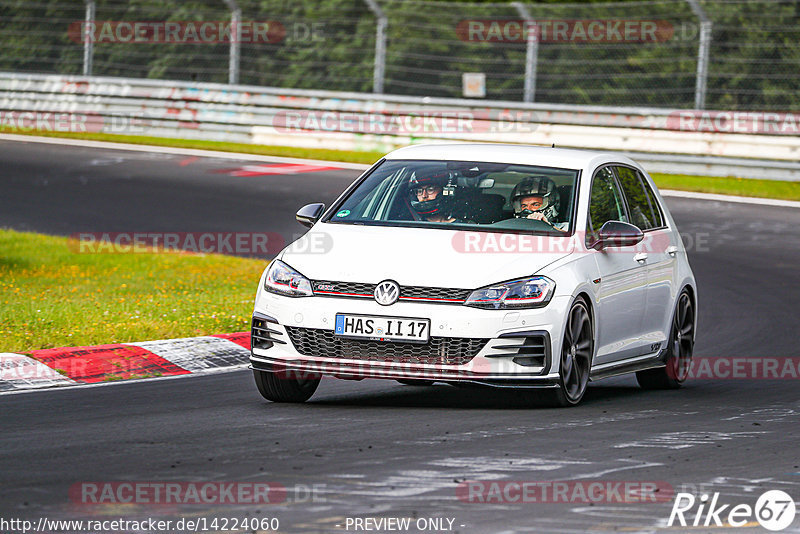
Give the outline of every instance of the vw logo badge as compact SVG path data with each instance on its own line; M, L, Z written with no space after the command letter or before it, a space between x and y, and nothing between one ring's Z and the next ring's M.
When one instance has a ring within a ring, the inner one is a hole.
M378 284L374 292L374 297L377 303L384 306L390 305L396 302L399 298L400 288L396 282L390 280L386 280Z

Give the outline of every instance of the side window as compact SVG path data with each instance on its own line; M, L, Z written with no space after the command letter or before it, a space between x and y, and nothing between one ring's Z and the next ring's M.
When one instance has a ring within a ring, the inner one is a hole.
M622 196L619 190L610 167L604 167L596 172L592 184L589 211L590 228L586 240L593 240L593 234L598 231L607 222L613 220L627 222Z
M631 218L631 223L635 225L644 231L658 226L654 221L653 213L650 207L650 202L637 172L632 168L618 166L616 169L620 184L627 200Z
M654 193L647 180L638 170L637 173L641 181L644 186L647 197L648 198L653 215L653 221L656 228L659 228L665 226L665 224L662 212Z

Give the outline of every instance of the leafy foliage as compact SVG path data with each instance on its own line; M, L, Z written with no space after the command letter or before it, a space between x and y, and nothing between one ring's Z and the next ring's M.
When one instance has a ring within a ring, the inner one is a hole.
M609 2L586 0L566 4L553 0L525 5L536 21L656 21L664 32L657 41L632 39L622 42L571 39L544 40L538 44L535 101L586 105L655 106L689 109L694 106L700 19L685 0ZM388 93L426 96L461 97L463 72L485 72L487 99L521 101L526 67L526 43L521 39L498 42L465 39L458 26L468 21L496 21L521 20L521 15L511 3L403 0L378 0L387 20L384 90ZM377 18L364 0L326 0L291 2L272 0L239 0L243 21L265 21L282 32L281 40L241 43L241 83L277 87L365 92L372 91ZM800 108L800 0L700 0L712 26L706 108L792 111ZM0 30L0 70L81 74L84 46L67 29L83 20L86 12L81 0L0 0L0 15L5 23ZM95 43L93 75L228 82L229 43L225 42L201 43ZM230 21L231 16L224 0L96 0L96 21Z

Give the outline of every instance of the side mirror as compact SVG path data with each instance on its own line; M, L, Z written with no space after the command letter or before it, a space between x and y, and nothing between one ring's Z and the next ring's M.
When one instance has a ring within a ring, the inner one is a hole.
M601 250L607 247L615 247L632 246L637 244L643 240L644 236L641 230L634 225L619 221L608 221L603 225L599 231L596 239L589 247L596 250Z
M311 228L321 216L325 209L325 205L321 203L313 203L304 206L296 212L296 220L304 226Z

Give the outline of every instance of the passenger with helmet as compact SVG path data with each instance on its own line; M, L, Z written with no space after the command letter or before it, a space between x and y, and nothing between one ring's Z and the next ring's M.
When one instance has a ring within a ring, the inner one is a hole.
M515 217L540 220L560 231L567 231L568 222L557 222L560 204L559 194L552 179L545 176L532 175L525 178L516 185L512 192L511 199Z
M431 222L447 223L458 222L467 223L472 221L457 218L453 216L455 186L452 182L449 172L442 170L431 170L424 169L416 171L409 183L409 199L411 207L417 215L426 221Z

